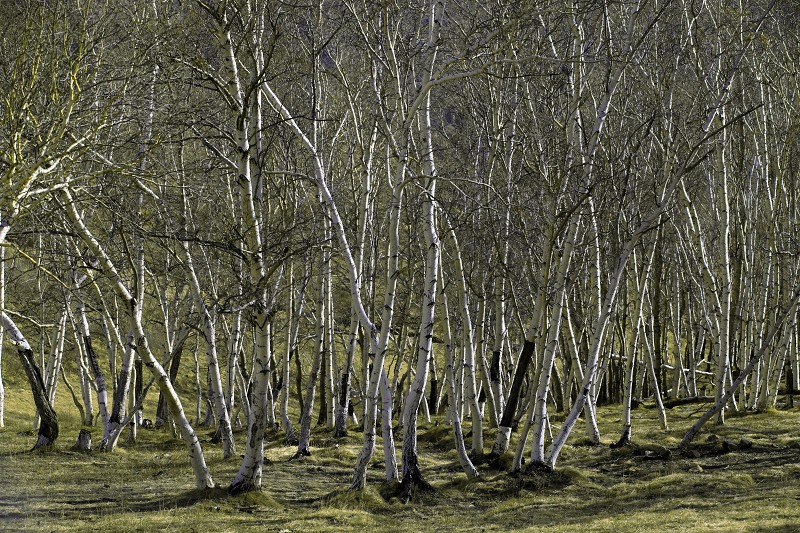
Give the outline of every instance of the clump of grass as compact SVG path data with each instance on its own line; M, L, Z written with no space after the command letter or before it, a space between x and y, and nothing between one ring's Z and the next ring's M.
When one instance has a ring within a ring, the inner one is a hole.
M382 510L387 506L386 502L377 488L369 485L360 490L338 489L324 496L320 500L321 506L345 510L345 509L375 512Z
M491 469L495 471L501 471L506 472L510 471L513 463L514 455L512 452L506 452L506 453L494 456L487 462L487 466Z
M582 484L587 483L590 481L588 476L586 472L581 469L571 466L567 466L559 469L559 473L563 476L565 476L570 479L571 483L575 483Z

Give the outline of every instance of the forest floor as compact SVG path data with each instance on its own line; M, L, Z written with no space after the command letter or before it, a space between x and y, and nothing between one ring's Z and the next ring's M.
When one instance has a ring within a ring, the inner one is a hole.
M620 432L620 406L605 406L598 409L603 446L582 445L581 426L563 452L555 474L528 471L517 477L483 463L479 480L469 481L458 464L451 428L437 418L420 428L419 452L423 474L434 488L405 504L397 497L397 487L383 483L381 439L369 472L367 489L356 494L347 490L361 438L354 428L345 439L334 440L329 431L318 427L312 434L312 456L289 462L295 448L283 446L281 433L272 433L266 451L263 492L230 497L224 489L237 472L239 460L223 460L219 447L208 442L210 430L201 428L208 465L216 482L223 488L201 494L192 490L193 478L183 444L164 431L140 429L136 444L123 443L114 453L70 451L80 429L76 408L63 397L57 404L63 428L55 449L32 452L32 402L24 387L6 387L6 426L0 429L0 531L92 531L236 531L250 529L269 532L378 531L634 531L800 531L800 410L796 408L744 414L729 413L725 426L711 426L699 434L689 454L679 454L676 448L686 428L709 406L697 403L675 407L668 411L669 431L659 429L656 410L646 404L633 412L633 445L611 449ZM244 431L237 431L237 445L243 450ZM486 431L487 451L496 432ZM97 427L92 428L95 444L102 433ZM564 415L555 414L552 421L557 425Z

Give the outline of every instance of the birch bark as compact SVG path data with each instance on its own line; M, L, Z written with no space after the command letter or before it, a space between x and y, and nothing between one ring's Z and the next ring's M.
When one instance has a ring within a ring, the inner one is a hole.
M194 472L196 487L202 489L213 487L214 483L208 470L198 437L186 418L180 400L163 368L150 351L148 340L141 321L141 307L123 282L115 266L86 225L79 214L71 192L66 188L61 190L61 197L66 213L83 242L99 262L99 266L112 284L117 295L124 303L126 312L132 324L138 350L147 366L151 371L170 408L171 413L188 448L189 458Z

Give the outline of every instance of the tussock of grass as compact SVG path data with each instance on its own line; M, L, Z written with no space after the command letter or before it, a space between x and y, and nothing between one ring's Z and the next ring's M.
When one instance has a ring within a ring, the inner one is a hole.
M338 489L322 497L320 503L323 507L327 507L344 510L359 510L363 511L376 512L385 508L387 503L376 487L368 486L361 490Z

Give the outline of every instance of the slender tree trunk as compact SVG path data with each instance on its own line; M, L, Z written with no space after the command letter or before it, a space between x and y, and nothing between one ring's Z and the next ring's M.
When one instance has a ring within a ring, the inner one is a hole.
M648 257L644 258L644 263L641 267L638 277L634 277L632 283L636 284L629 289L628 294L632 293L635 298L630 316L631 320L631 338L627 353L627 357L624 374L624 381L622 421L622 432L616 446L620 446L630 443L632 434L631 413L639 349L641 343L640 336L644 330L643 319L646 290L645 286L649 276L655 249L655 244ZM637 254L634 250L632 268L636 272L638 268ZM624 342L624 338L620 340Z
M430 177L426 181L422 207L426 251L425 273L422 304L420 312L420 326L415 378L406 397L403 415L402 475L401 481L408 498L415 486L427 487L420 471L417 448L417 419L420 403L424 395L430 364L430 359L433 355L432 346L435 304L437 292L440 246L436 225L436 205L434 201L436 194L436 172L434 161L430 108L431 95L428 91L421 114L423 124L421 130L425 173ZM433 3L430 8L431 42L435 32L436 7ZM434 51L432 61L436 61Z
M135 351L133 332L131 331L128 335L125 345L125 350L119 376L116 381L118 385L115 387L111 413L109 419L109 423L100 446L106 451L112 451L115 447L122 429L120 424L126 413L126 408L130 387L133 370Z
M83 424L90 426L94 424L94 406L92 390L92 381L89 374L89 369L87 364L88 358L85 351L86 350L79 327L70 312L70 318L75 344L76 366L83 402L85 407Z
M211 391L213 395L214 406L217 416L217 432L221 439L223 446L223 458L228 459L236 454L236 448L227 404L221 378L219 360L217 352L216 329L216 314L206 306L205 300L202 295L199 280L196 273L188 242L183 241L182 245L185 265L190 279L190 285L199 309L203 327L202 332L206 349L208 376Z
M109 424L108 400L107 389L104 376L100 367L97 356L92 344L91 335L83 301L80 297L79 302L77 307L80 332L90 366L92 370L97 388L97 396L100 415L103 424L104 434Z
M478 402L478 381L476 377L476 343L473 337L473 326L471 321L465 273L459 244L454 231L451 228L448 233L453 246L453 252L455 256L455 265L462 322L462 345L465 352L465 357L463 365L465 377L464 382L466 393L466 401L469 406L472 426L472 448L470 454L473 458L483 454L483 415Z
M11 318L6 314L4 310L0 309L0 321L4 330L8 332L11 341L17 348L18 354L32 390L34 401L41 420L38 431L38 439L33 449L54 444L59 434L59 424L57 415L53 408L46 391L44 382L31 347Z
M584 374L580 360L578 342L573 327L569 306L564 308L564 318L567 326L568 340L571 356L572 368L574 369L576 380L579 384L583 382ZM586 420L586 436L591 444L600 445L600 434L597 422L595 406L596 402L593 398L588 398L586 404L584 412Z
M324 411L325 417L325 424L328 429L334 429L335 418L337 408L336 393L337 389L336 382L337 373L336 368L338 367L334 340L334 333L335 321L333 300L332 279L329 268L329 274L326 281L328 302L326 308L326 333L325 344L327 348L325 360L324 385L326 402Z
M55 401L57 389L58 378L61 372L63 353L66 331L67 312L66 307L60 312L58 323L56 337L52 339L50 352L43 379L48 401L51 405L55 405ZM34 429L38 428L40 412L37 410L34 423Z
M267 420L266 390L267 386L266 382L269 378L269 360L271 349L271 316L262 308L255 308L253 316L255 322L256 342L254 360L251 414L248 418L248 431L244 455L238 471L228 490L233 494L254 490L260 490L262 482L263 454L263 446Z
M456 393L455 388L453 346L447 297L444 285L444 278L440 268L440 274L442 278L442 286L440 290L442 308L443 326L445 349L445 371L448 393L448 409L453 429L456 449L460 463L468 477L474 478L480 476L466 449L460 416L456 407Z
M391 481L398 478L398 472L394 439L392 424L392 414L393 400L387 374L384 367L381 374L380 381L381 407L382 415L382 437L384 452L385 472L386 480Z
M295 351L296 343L305 296L305 289L307 276L305 276L298 295L297 309L295 311L293 267L290 266L288 289L289 293L287 325L287 336L282 365L281 379L282 385L279 398L281 419L285 435L285 441L287 445L297 445L299 441L293 427L289 416L290 376L291 357Z
M351 311L351 320L346 348L346 361L345 366L341 374L341 384L338 402L336 409L334 433L334 437L339 438L347 435L347 423L351 384L351 376L354 365L354 358L357 344L359 325L357 312L354 307Z
M326 343L327 293L326 295L327 279L330 273L330 258L325 248L319 252L318 270L318 286L316 302L316 328L312 358L312 364L307 377L303 406L300 422L300 432L298 448L294 458L312 455L310 449L310 439L317 380L321 364L327 350Z

